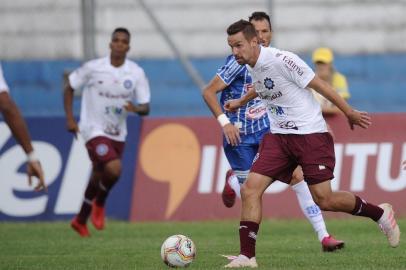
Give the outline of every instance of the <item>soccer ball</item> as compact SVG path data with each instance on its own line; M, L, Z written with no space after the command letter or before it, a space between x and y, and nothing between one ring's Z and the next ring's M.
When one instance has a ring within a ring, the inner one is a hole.
M183 235L177 234L179 235L174 235L167 238L164 242L161 247L161 257L165 264L171 267L186 267L190 265L194 259L196 255L196 249L193 241L189 238Z

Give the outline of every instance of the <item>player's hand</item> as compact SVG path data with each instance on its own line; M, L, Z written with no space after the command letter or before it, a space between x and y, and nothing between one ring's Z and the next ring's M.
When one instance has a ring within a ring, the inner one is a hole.
M234 112L239 108L242 106L241 101L240 99L231 99L233 100L228 100L224 105L224 109L229 112Z
M239 129L232 124L230 123L228 124L226 124L223 128L223 132L226 139L228 143L232 145L232 146L236 146L241 143L241 137L240 139Z
M124 109L129 112L136 112L136 110L135 106L132 102L128 102L124 105Z
M354 125L357 125L361 127L362 128L366 129L372 124L371 119L367 112L363 112L355 110L352 110L348 115L347 113L347 118L349 122L351 129L354 129Z
M37 186L36 184L35 191L38 191L45 190L43 191L47 192L47 187L45 183L43 170L39 161L30 161L27 163L27 167L28 181L30 187L32 184L32 178L34 177L38 178L39 182Z
M75 120L73 119L68 119L66 125L66 127L68 131L69 132L73 133L73 134L75 138L76 140L77 138L77 134L79 131L78 125L77 124Z
M406 170L406 161L405 159L402 163L403 170Z

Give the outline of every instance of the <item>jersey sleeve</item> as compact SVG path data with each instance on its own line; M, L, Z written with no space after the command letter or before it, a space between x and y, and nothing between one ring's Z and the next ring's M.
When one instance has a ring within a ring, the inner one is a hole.
M137 104L141 104L150 103L150 97L151 99L149 82L146 76L144 71L140 68L135 84L135 97Z
M350 93L349 93L347 81L345 76L337 72L335 72L333 78L333 82L332 80L333 87L337 92L339 95L345 99L349 99L350 97Z
M0 92L8 92L9 88L4 78L3 73L2 67L0 63Z
M225 65L218 69L216 74L227 86L231 84L236 78L240 73L240 72L244 70L244 65L240 65L235 59L234 56L229 56L226 61Z
M280 67L282 73L285 78L302 88L306 88L310 82L315 76L314 72L302 59L295 54L288 52L283 52L280 57L281 57Z
M77 69L72 72L69 76L69 82L72 88L76 91L81 89L88 81L90 77L91 71L91 66L89 62L88 62L83 65Z

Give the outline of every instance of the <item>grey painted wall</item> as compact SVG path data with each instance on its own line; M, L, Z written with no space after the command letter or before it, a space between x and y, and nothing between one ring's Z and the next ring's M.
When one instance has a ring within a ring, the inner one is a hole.
M309 52L320 45L332 47L336 52L347 54L359 53L406 52L406 0L274 0L271 14L275 33L273 45L285 49L301 53ZM68 58L81 59L83 55L81 29L80 0L0 0L0 59L64 59ZM228 25L241 18L245 18L254 11L269 9L269 1L263 0L145 0L177 45L189 56L200 57L222 56L229 52L225 30ZM137 0L96 0L96 53L100 56L108 53L108 44L111 30L118 26L128 27L133 35L131 57L151 58L174 57L168 46L153 26Z

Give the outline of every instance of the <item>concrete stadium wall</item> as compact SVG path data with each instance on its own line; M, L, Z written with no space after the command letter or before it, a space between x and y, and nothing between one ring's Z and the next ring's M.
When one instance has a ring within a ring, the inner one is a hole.
M229 24L241 18L245 18L254 11L272 9L272 19L274 27L274 46L302 53L306 53L321 45L332 47L336 52L345 54L362 53L405 52L406 32L406 0L371 0L367 1L347 0L276 0L272 1L262 0L173 0L169 1L159 0L145 0L153 12L183 52L192 57L213 57L222 56L228 53L225 30ZM59 0L0 0L0 59L83 59L81 29L80 0L69 1ZM136 0L96 0L96 52L98 56L108 54L108 44L111 31L118 26L127 26L133 34L131 57L152 58L172 58L173 54L144 11Z

